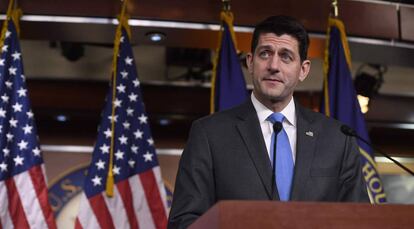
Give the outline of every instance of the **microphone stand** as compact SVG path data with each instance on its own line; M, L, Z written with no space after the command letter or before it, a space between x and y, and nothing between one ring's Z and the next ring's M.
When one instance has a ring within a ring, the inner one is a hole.
M380 149L375 147L370 143L368 141L361 137L351 128L349 126L343 125L341 128L342 132L347 135L353 136L360 140L376 151L385 157L393 162L401 168L413 176L414 176L414 172L409 169L405 166L396 160L394 159L386 153L381 150Z

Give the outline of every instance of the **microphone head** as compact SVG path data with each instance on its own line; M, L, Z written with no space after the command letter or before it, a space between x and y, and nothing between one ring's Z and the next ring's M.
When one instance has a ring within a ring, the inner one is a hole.
M273 125L273 129L275 133L276 134L277 134L281 131L283 127L281 122L275 122Z
M348 136L357 136L356 132L350 127L346 125L342 125L341 128L341 132Z

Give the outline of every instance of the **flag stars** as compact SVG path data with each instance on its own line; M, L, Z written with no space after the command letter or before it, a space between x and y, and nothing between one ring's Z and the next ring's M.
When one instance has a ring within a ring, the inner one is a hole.
M147 123L147 121L148 117L143 114L142 113L140 117L138 117L138 118L141 124Z
M29 119L33 118L34 116L33 112L31 110L27 112L26 111L26 115L27 115Z
M2 108L0 108L0 117L1 117L5 118L6 116L6 112L7 114L6 110L5 110Z
M136 139L142 139L143 133L143 132L138 129L134 132L134 134Z
M32 152L35 156L40 157L41 150L37 147L33 149Z
M10 36L12 33L8 30L7 30L5 36L5 38L11 37Z
M152 154L148 151L147 150L146 154L143 155L145 162L152 161L153 154Z
M26 96L27 90L28 89L20 88L17 92L19 97L23 97Z
M8 103L9 99L9 95L8 97L6 93L5 94L1 96L1 98L4 103Z
M113 102L115 107L121 107L122 101L121 99L120 101L117 97L117 100L116 98L114 102Z
M130 102L137 101L137 99L138 95L136 94L132 93L128 96L130 101Z
M24 158L22 157L19 156L21 155L18 155L14 158L13 159L15 163L15 166L22 165L23 165Z
M150 139L147 139L147 141L150 146L154 144L154 140L152 138L148 138Z
M134 110L129 107L128 107L126 111L127 112L127 116L133 116L133 114Z
M128 165L129 164L131 168L134 168L134 166L136 162L135 161L131 159L131 160L128 161Z
M7 133L6 136L8 142L11 142L13 139L14 137L15 136L10 133Z
M140 148L135 145L133 145L131 146L131 150L134 154L138 154L138 148Z
M104 154L109 153L109 151L110 147L108 145L104 144L100 147L100 149L103 155Z
M0 66L4 66L5 59L0 59Z
M5 84L8 89L11 89L13 84L11 81L6 81Z
M120 43L123 43L125 39L124 35L123 37L122 35L120 38Z
M128 138L123 135L122 136L118 138L120 142L121 146L123 144L125 144L126 146Z
M8 45L3 45L2 50L2 52L7 52L8 50Z
M118 115L113 115L115 116L110 115L112 116L108 116L108 118L111 122L114 121L112 122L117 122Z
M13 116L9 121L10 126L13 127L17 127L18 120L13 118Z
M17 68L11 67L8 69L10 75L16 75Z
M124 70L121 72L120 73L122 77L122 79L124 79L128 77L128 72Z
M103 132L106 137L107 138L111 138L112 134L112 131L108 128L107 130Z
M119 175L120 173L120 169L122 168L115 166L117 165L115 165L112 170L115 175Z
M123 123L124 130L125 128L126 130L130 128L130 123L126 121Z
M116 160L117 159L118 160L122 160L124 156L125 153L119 150L115 153Z
M128 65L132 65L132 63L133 59L128 56L123 60L125 60L125 64Z
M23 140L21 140L18 144L19 149L22 150L27 149L28 142L27 142Z
M1 162L3 163L0 163L0 171L4 172L7 171L7 164L5 162Z
M6 157L10 155L10 150L7 148L5 148L2 150L4 154L4 157Z
M138 79L134 79L136 80L133 80L134 87L138 87L140 84L140 83Z
M122 84L118 85L120 86L117 86L118 93L125 93L126 86Z
M33 127L27 124L22 128L24 132L24 134L31 134L32 132Z
M21 112L22 110L22 108L23 106L17 102L13 105L12 106L12 107L15 113L16 112Z
M20 60L21 53L20 53L16 51L12 54L12 56L14 61L19 60Z
M96 175L95 176L92 180L91 180L94 186L102 185L101 181L102 179L102 178Z
M100 159L99 160L99 161L94 164L96 165L98 170L105 169L105 162Z

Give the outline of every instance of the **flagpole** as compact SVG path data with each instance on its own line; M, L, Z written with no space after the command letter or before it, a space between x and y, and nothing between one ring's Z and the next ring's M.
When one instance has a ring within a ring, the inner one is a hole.
M4 42L5 38L5 36L8 26L8 22L11 16L12 11L12 7L14 4L14 0L10 0L9 2L5 21L4 20L3 25L1 33L0 43L0 47L3 47ZM2 51L2 50L0 51L1 53Z
M121 14L119 18L119 23L117 27L116 32L114 44L114 49L112 65L112 99L111 108L112 106L111 113L111 140L109 160L108 173L106 183L106 193L108 197L113 197L113 192L114 180L112 168L113 166L114 145L115 127L115 119L114 121L116 107L114 106L114 102L116 95L116 87L117 65L118 55L119 51L119 47L122 31L122 27L124 24L126 5L128 0L124 0L122 5Z

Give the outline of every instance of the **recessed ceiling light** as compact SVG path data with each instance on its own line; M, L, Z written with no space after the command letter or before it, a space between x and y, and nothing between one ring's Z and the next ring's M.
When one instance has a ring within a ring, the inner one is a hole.
M151 40L151 41L156 43L161 41L165 39L166 37L166 35L164 33L160 32L150 32L145 35Z

